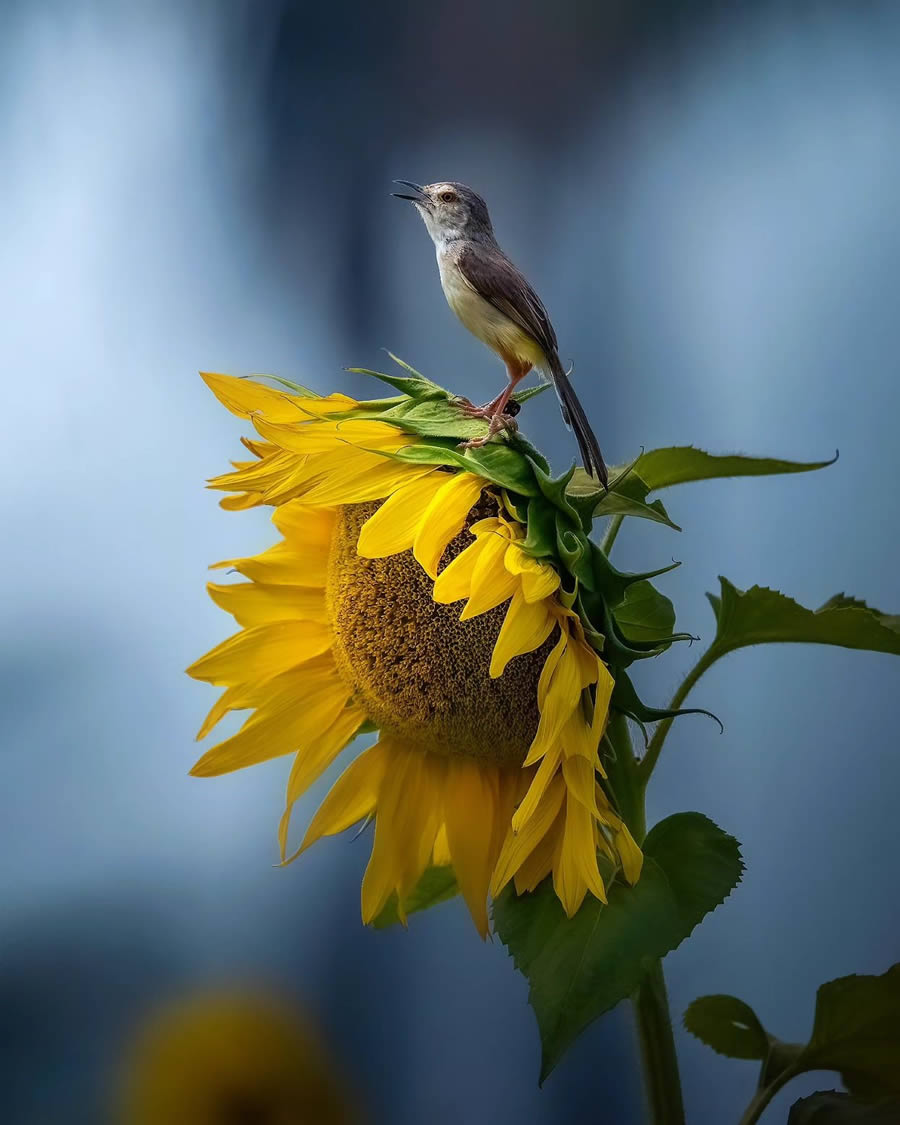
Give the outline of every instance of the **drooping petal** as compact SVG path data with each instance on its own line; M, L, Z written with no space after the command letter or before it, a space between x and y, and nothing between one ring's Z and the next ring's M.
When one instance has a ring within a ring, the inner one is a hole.
M322 729L321 733L298 753L291 770L287 786L286 805L279 827L278 835L282 861L285 856L291 812L294 804L318 778L350 741L365 719L365 713L357 706L348 704L332 723Z
M483 479L467 472L445 474L447 480L433 497L423 515L413 546L414 556L432 580L437 577L438 565L447 546L463 528L468 513L478 500L485 484Z
M549 637L556 625L556 619L543 603L527 603L521 591L517 591L512 598L494 648L489 671L491 678L497 678L502 675L509 661L515 657L536 650Z
M366 558L382 558L411 549L424 512L437 491L443 486L446 474L438 471L434 471L397 489L362 526L357 547L359 555Z
M561 777L558 773L553 777L535 811L518 832L510 827L492 876L491 892L495 897L516 873L527 858L546 835L557 816L565 796L565 786Z
M514 832L519 832L536 811L548 786L553 778L557 775L561 756L561 746L553 745L544 756L524 797L512 819L512 827Z
M322 412L353 409L358 405L355 400L342 395L333 395L326 398L312 397L308 398L278 390L254 380L219 374L201 372L201 377L219 400L231 413L243 418L249 418L254 412L262 412L270 420L290 423L301 420L308 416L308 410L313 409Z
M433 590L433 600L439 604L449 604L468 597L471 586L472 574L479 558L487 542L486 537L479 537L445 566L436 579Z
M554 859L553 874L554 889L568 917L572 917L579 909L588 890L603 903L607 901L605 888L597 864L594 830L591 813L569 792L567 798L565 828L561 844Z
M330 658L310 667L278 677L271 681L271 691L237 733L211 749L201 757L191 770L193 776L217 776L299 750L313 742L324 728L335 722L347 702L348 690L337 674Z
M528 555L515 543L510 543L506 550L504 561L506 569L520 580L524 598L529 603L540 601L552 595L558 589L560 582L559 576L552 566Z
M511 598L518 588L518 583L515 577L508 572L503 564L503 558L509 542L506 538L498 534L489 534L479 538L485 544L473 569L468 602L461 615L461 620L469 620L496 607Z
M298 854L324 836L338 834L375 812L382 782L391 760L391 744L379 741L352 761L332 786L312 820L302 841Z
M486 900L496 856L492 852L492 844L496 799L488 772L475 761L461 757L452 757L448 763L444 808L447 836L454 869L460 888L480 934L485 938L489 928Z

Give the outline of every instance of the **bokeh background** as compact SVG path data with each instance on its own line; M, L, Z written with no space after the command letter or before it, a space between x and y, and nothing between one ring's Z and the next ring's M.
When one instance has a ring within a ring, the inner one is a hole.
M895 4L469 0L413 5L61 0L21 0L0 6L0 351L2 387L0 522L0 1116L9 1125L99 1123L114 1059L148 1005L206 980L258 980L306 1008L379 1124L597 1121L638 1125L644 1120L632 1020L626 1005L593 1026L539 1091L539 1047L526 989L498 941L483 946L458 902L414 920L408 933L364 931L357 911L366 840L325 842L287 870L274 869L285 760L210 782L189 779L194 733L212 698L181 670L229 630L203 592L206 564L271 542L263 514L223 514L202 484L234 455L241 427L204 390L196 369L277 373L321 389L364 390L343 365L387 366L387 346L436 379L481 401L501 386L500 365L456 324L439 291L432 250L416 214L389 196L391 178L465 180L487 196L500 240L542 292L609 460L668 443L812 459L842 452L837 465L817 475L695 485L665 499L684 532L628 524L616 547L623 565L648 568L678 557L685 565L663 580L683 627L709 638L713 621L703 596L721 572L741 586L769 583L813 606L842 589L897 612L900 227L900 12ZM748 869L743 886L666 962L675 1018L698 993L738 993L781 1038L806 1038L816 986L837 974L884 971L897 957L898 668L885 656L794 646L743 651L714 668L695 697L726 721L725 737L700 717L676 725L651 792L651 820L687 807L704 811L742 841ZM721 1059L679 1031L688 1116L697 1125L737 1121L755 1080L753 1065ZM527 430L563 468L574 453L551 398L539 398L523 416ZM640 671L644 696L663 702L695 654L683 649ZM763 1120L782 1123L793 1098L834 1079L811 1077L783 1092ZM326 778L294 814L299 826L321 798Z

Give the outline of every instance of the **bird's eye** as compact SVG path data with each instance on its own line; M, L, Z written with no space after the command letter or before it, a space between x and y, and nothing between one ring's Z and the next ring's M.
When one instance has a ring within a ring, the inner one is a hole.
M446 203L451 203L455 201L457 197L456 193L448 190L441 193L439 198Z

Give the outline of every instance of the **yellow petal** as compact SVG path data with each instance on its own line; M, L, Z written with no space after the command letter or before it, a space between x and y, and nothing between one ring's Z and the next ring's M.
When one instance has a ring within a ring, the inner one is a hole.
M514 875L514 884L517 896L532 891L552 872L554 856L557 852L564 829L565 813L562 807L547 833L537 844L531 854L526 857Z
M524 597L526 602L533 603L550 596L558 589L560 582L559 576L553 567L528 555L515 543L510 543L507 548L504 559L506 569L520 580Z
M375 833L372 851L363 879L361 891L361 907L363 921L366 925L376 918L397 888L403 875L400 866L406 835L402 814L408 781L416 774L420 754L402 749L392 742L390 760L379 791L375 822ZM403 921L402 902L398 901L398 912Z
M587 759L579 755L575 755L563 759L562 765L563 775L568 790L595 818L599 819L601 815L596 802L596 776L593 764Z
M194 678L222 686L236 686L250 681L267 679L286 671L329 650L333 642L333 634L330 626L310 621L281 621L244 630L223 642L188 668L187 673Z
M491 853L495 811L495 794L486 768L466 758L454 757L448 760L447 779L444 806L447 836L454 870L462 893L481 936L486 938L489 928L486 900L496 856Z
M517 833L510 827L492 876L491 894L497 896L549 831L561 808L566 791L562 778L557 774L552 780L534 813Z
M474 569L487 542L484 537L479 537L447 564L435 580L433 591L433 600L439 604L449 604L469 596Z
M203 739L227 713L236 710L254 708L267 698L271 691L271 680L262 680L249 684L242 684L225 690L208 714L196 736L198 741Z
M437 833L433 849L432 858L432 863L436 866L450 866L452 862L452 858L450 854L446 830L446 825L442 824Z
M227 585L208 583L207 589L213 601L221 608L232 615L240 626L249 627L297 618L322 623L329 621L323 589L296 586L252 583L238 583Z
M265 494L268 502L282 502L292 493L308 504L321 505L360 503L378 500L390 495L400 487L434 471L432 466L417 466L385 458L379 454L344 445L333 452L310 458L307 465L299 467L278 491L270 490Z
M366 558L382 558L402 552L411 548L423 514L437 490L443 485L446 474L435 471L401 487L390 496L364 524L361 529L357 549L359 555Z
M556 625L556 620L543 603L527 604L521 591L517 591L512 598L494 648L490 668L490 678L497 678L502 675L509 661L515 657L536 650L547 639Z
M529 765L538 760L558 739L563 727L576 707L580 705L582 682L578 658L572 650L572 645L567 645L560 657L550 682L545 698L540 706L541 713L537 732L524 763Z
M512 818L512 829L518 833L533 815L538 807L545 792L553 778L557 775L560 763L561 749L559 745L554 745L543 758L526 794Z
M642 871L643 857L642 852L634 840L625 824L621 823L619 830L614 833L616 848L622 863L623 873L629 884L634 885L638 880Z
M348 692L330 660L317 664L314 672L308 668L272 680L270 693L237 733L211 749L199 759L191 771L192 776L216 776L302 749L320 736L321 730L336 721L347 702Z
M201 377L224 406L232 413L243 418L249 418L253 412L262 411L269 419L289 422L303 416L297 405L301 398L270 387L254 380L219 374L201 372ZM348 400L355 406L355 402Z
M517 579L507 571L503 564L503 560L509 541L503 536L491 534L480 538L478 542L483 542L484 546L472 572L469 600L461 615L461 620L469 620L500 605L512 597L518 587Z
M323 421L298 418L294 424L277 423L257 415L253 421L258 432L278 448L302 456L340 451L342 446L353 445L364 448L382 449L394 452L410 444L415 440L395 426L375 420L357 419L348 419L337 421Z
M278 835L281 857L284 862L291 813L294 804L346 746L353 737L365 718L364 711L353 705L348 705L329 726L325 727L314 741L305 746L297 755L291 770L287 786L286 805L279 827Z
M231 568L256 582L262 583L324 587L327 573L327 555L323 556L313 552L301 558L294 546L282 541L257 556L224 560L210 566L212 570Z
M561 845L553 867L553 877L554 889L568 917L572 917L579 909L588 890L603 903L607 901L605 889L598 868L593 823L590 813L570 793L567 798L565 828Z
M414 556L432 580L437 577L439 563L447 546L463 528L468 513L477 502L486 482L481 478L466 472L445 475L447 480L433 497L423 514L413 546Z
M310 823L299 851L303 851L324 836L338 834L374 812L377 806L380 788L391 759L390 745L379 742L360 754L344 771L333 785Z

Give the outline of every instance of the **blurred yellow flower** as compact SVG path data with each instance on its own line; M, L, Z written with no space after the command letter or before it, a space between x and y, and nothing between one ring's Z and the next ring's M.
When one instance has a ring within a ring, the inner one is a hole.
M343 396L303 397L223 375L206 375L206 381L225 407L253 423L261 440L243 440L253 456L210 484L231 494L222 505L232 509L271 503L281 541L259 555L220 562L250 580L230 585L209 584L210 595L242 628L188 669L191 676L225 688L200 730L201 738L230 710L253 709L240 730L204 754L191 772L209 777L295 752L278 839L285 860L291 807L367 723L379 727L380 739L351 762L318 809L296 855L317 840L374 817L374 844L362 887L362 920L372 922L396 894L399 910L429 864L451 865L480 934L488 933L487 897L512 881L520 894L549 875L568 915L575 913L588 893L606 901L597 850L632 883L639 875L642 855L598 783L599 749L614 681L560 596L559 573L523 550L525 529L505 507L501 492L477 475L391 457L417 441L415 435L378 419L353 417L365 406Z
M314 1034L281 1004L251 992L204 992L164 1007L142 1028L123 1063L115 1120L120 1125L353 1125L361 1120Z

